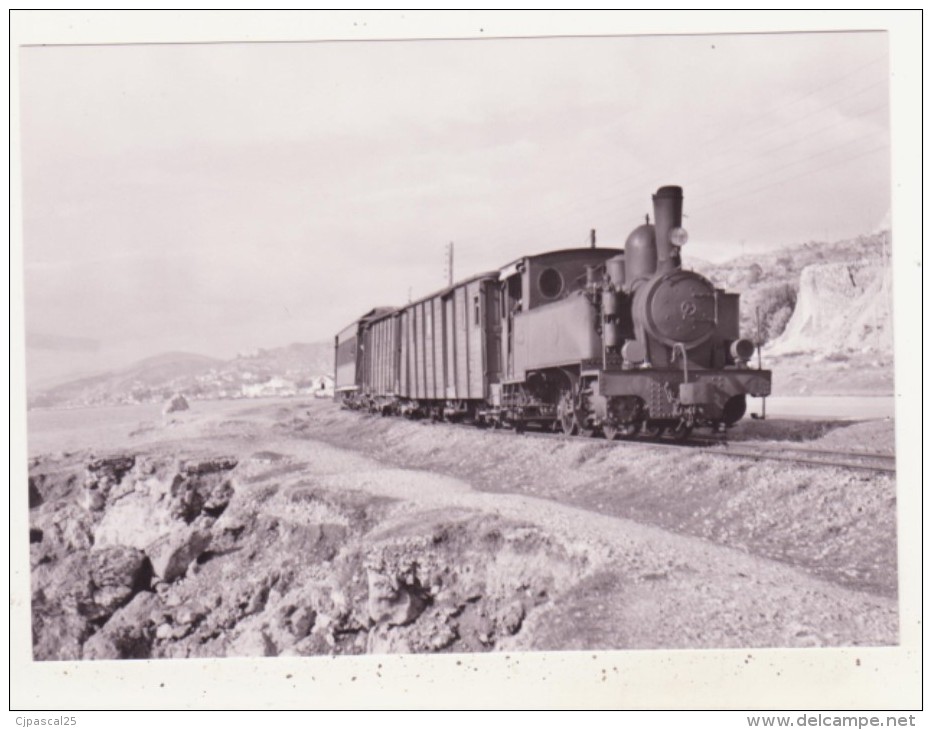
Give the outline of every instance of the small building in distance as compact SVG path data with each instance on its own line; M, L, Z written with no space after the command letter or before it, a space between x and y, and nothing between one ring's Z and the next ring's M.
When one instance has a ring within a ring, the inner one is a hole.
M334 378L329 375L321 375L311 379L310 394L318 398L332 398L334 395Z

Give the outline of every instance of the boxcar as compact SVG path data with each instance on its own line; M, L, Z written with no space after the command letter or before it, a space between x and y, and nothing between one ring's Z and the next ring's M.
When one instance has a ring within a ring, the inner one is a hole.
M497 271L471 278L406 306L399 311L399 394L401 411L451 418L472 415L477 405L488 399L490 384L498 381L500 368L498 306L499 296Z
M398 392L399 340L398 328L399 318L397 310L390 310L367 319L361 333L360 373L359 380L362 391L369 400L368 405L379 408L386 406L394 400Z
M334 385L335 399L353 403L359 396L360 389L366 381L367 368L364 363L365 355L364 340L368 324L373 320L381 317L396 310L389 307L377 307L364 315L335 336L335 381Z

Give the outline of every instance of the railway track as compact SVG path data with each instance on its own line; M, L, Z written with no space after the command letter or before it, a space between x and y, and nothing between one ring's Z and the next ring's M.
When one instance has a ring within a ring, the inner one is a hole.
M755 447L731 443L723 439L694 437L681 443L674 443L648 439L621 440L603 443L613 446L624 446L635 444L649 448L678 450L691 449L706 453L741 459L782 461L799 464L892 473L896 471L895 456L882 453L812 448L803 446ZM523 435L534 437L576 441L581 437L540 431L526 431Z
M863 452L848 450L840 450L818 449L806 447L749 447L724 443L718 447L704 447L704 450L714 453L720 453L730 457L757 460L766 460L783 461L800 464L896 473L895 455L872 452Z
M728 442L723 436L700 436L694 435L681 443L643 437L600 442L608 446L627 446L636 445L654 449L691 450L732 458L761 461L765 460L788 462L798 464L890 473L896 473L896 455L865 451L824 449L803 446L781 445L777 447L750 446ZM567 435L563 433L531 429L518 432L505 428L503 432L519 436L576 442L585 441L585 437Z

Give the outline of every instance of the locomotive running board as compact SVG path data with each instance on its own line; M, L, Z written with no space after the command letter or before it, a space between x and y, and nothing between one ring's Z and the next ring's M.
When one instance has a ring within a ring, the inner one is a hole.
M599 373L598 394L604 397L636 396L641 398L654 418L673 416L675 409L673 404L685 395L687 402L698 399L721 408L732 396L745 394L760 398L771 393L771 372L766 370L691 370L686 384L682 369L652 369L620 371L603 371Z
M599 371L599 393L605 396L635 395L649 387L651 383L668 383L672 386L679 386L685 382L682 369L652 369L645 369L618 371ZM701 383L710 387L719 387L736 393L744 393L756 397L771 395L771 370L736 370L690 370L689 375L689 383Z

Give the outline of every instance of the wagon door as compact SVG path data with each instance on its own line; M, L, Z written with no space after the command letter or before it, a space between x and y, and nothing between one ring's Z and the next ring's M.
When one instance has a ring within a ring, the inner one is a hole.
M483 368L485 377L483 397L488 397L488 385L502 381L502 319L500 313L500 292L497 283L493 280L484 280L482 284L478 305L480 310L478 314L484 326L483 349Z
M402 382L403 378L402 369L405 365L402 354L403 353L402 328L402 314L399 312L392 316L392 373L391 392L400 396L402 393Z
M448 400L453 400L459 397L457 390L457 349L456 344L457 316L457 299L456 294L458 290L454 289L443 296L442 301L443 316L444 364L444 390L443 397Z
M504 371L503 375L506 380L514 378L515 342L515 315L523 309L522 293L522 272L516 272L502 282L501 289L502 326L504 331L502 342L504 350L502 359Z

